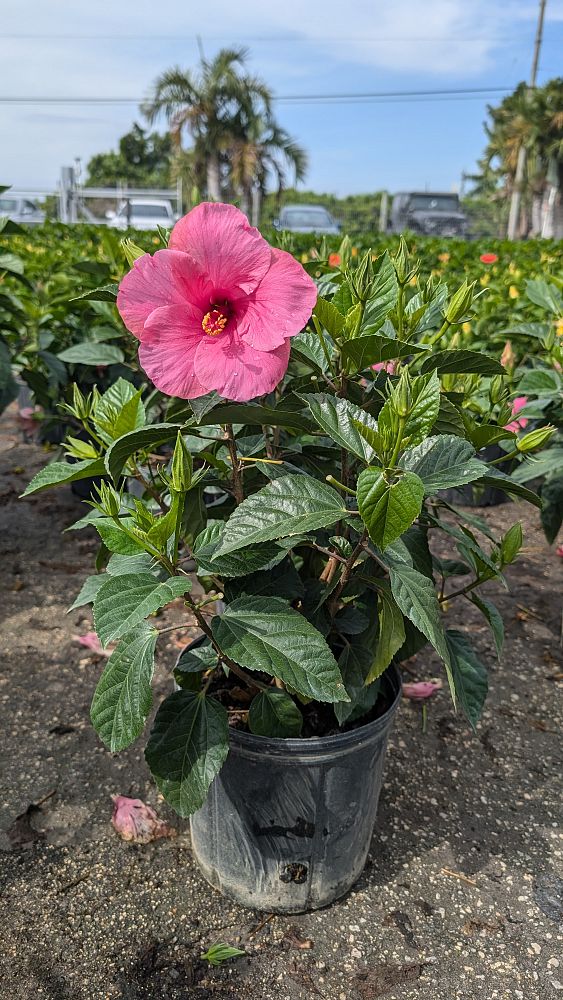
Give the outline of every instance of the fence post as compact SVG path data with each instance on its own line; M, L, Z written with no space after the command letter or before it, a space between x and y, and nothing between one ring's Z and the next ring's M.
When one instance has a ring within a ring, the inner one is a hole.
M389 197L387 191L382 191L381 196L379 222L379 232L386 232L388 224Z

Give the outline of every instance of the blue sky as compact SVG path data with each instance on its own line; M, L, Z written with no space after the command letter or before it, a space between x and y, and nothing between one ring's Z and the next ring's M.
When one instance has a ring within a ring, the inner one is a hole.
M335 0L287 0L274 5L260 0L213 0L206 6L187 0L119 0L103 0L87 5L71 0L25 0L3 11L0 45L0 96L144 97L157 73L172 65L193 66L198 61L197 33L208 57L227 44L246 44L250 50L249 68L263 77L278 95L510 86L528 77L537 11L537 0L506 0L502 4L479 0L356 0L352 5ZM459 185L461 170L472 170L484 144L483 124L488 97L452 101L314 105L278 102L278 119L309 151L310 164L306 187L342 195L352 192L423 187L450 190ZM111 148L140 114L135 106L0 106L0 182L28 188L55 186L61 166ZM539 82L563 73L563 0L548 0Z

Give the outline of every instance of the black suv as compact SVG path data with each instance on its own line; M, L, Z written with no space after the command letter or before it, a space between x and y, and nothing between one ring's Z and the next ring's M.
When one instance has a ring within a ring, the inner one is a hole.
M466 237L467 231L467 218L463 212L457 195L448 193L411 192L396 194L393 198L389 231L399 233L406 229L427 235Z

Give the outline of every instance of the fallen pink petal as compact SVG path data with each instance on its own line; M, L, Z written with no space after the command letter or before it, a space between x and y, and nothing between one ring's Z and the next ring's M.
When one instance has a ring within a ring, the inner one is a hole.
M442 682L439 680L430 680L428 681L423 681L407 683L402 685L402 693L404 697L413 700L426 700L442 688Z
M176 828L171 827L164 821L159 818L154 810L140 800L118 795L112 797L114 808L111 820L113 827L121 838L125 841L146 844L157 839L177 836Z
M558 545L555 551L557 556L558 556L563 559L563 544L559 544L561 545Z
M77 635L73 637L79 644L98 653L103 653L104 651L96 631L91 631L81 635Z
M270 246L257 229L251 227L245 215L232 205L204 202L193 209L174 226L167 249L139 257L121 283L116 303L126 326L140 341L139 360L156 387L168 395L191 399L216 391L222 396L233 401L246 401L274 390L284 376L289 363L290 339L301 331L310 317L317 298L317 286L291 254Z

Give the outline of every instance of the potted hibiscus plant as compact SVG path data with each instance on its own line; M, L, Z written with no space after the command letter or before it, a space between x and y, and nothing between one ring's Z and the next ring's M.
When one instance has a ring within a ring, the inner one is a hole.
M471 482L495 486L539 504L535 494L477 458L461 412L468 381L504 377L499 361L450 345L456 330L473 312L473 287L465 285L452 294L442 285L421 279L403 241L394 256L365 254L355 265L336 270L319 259L306 270L287 252L271 248L235 207L204 203L176 224L166 249L139 255L120 284L116 305L127 328L139 339L139 363L155 388L143 391L120 379L103 394L74 392L66 411L87 435L91 451L76 456L72 435L66 451L80 461L51 463L36 476L25 493L100 472L108 477L79 526L93 526L102 540L94 575L89 576L72 607L93 603L94 624L102 645L117 643L96 686L91 721L110 751L122 750L140 736L150 711L155 648L163 630L154 614L179 597L202 634L182 652L174 671L175 687L158 708L146 746L145 758L161 794L181 816L190 816L194 853L208 881L244 904L287 913L326 905L353 885L364 865L375 818L387 738L401 692L397 664L430 643L441 657L454 703L475 726L487 692L487 673L465 633L445 626L444 611L456 599L469 601L485 616L500 652L504 633L499 612L478 590L516 557L523 537L517 523L501 539L481 538L471 517L440 499L440 491ZM439 533L454 549L454 559L436 555L432 538ZM137 480L137 489L122 490L125 478Z

